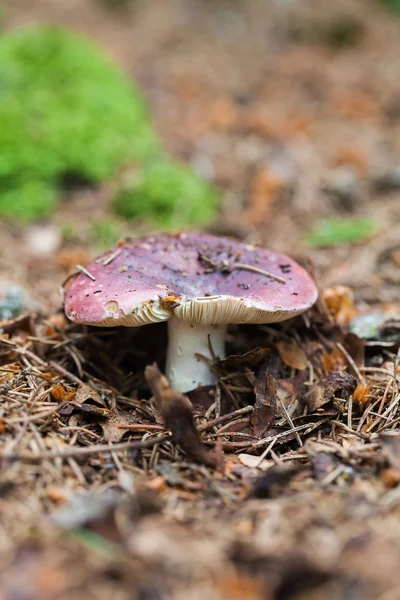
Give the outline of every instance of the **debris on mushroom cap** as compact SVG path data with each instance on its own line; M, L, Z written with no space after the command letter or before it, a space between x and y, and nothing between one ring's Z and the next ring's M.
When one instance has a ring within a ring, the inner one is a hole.
M81 272L68 281L65 287L65 314L73 321L102 326L136 326L170 319L171 314L194 323L212 324L221 323L260 323L281 321L304 311L316 301L317 291L313 280L303 268L290 258L261 247L253 246L230 239L199 233L182 233L174 235L162 234L139 239L127 238L89 264L86 268L80 267Z

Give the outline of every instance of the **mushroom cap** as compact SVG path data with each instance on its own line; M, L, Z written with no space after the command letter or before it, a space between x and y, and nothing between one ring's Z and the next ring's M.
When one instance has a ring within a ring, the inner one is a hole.
M199 233L181 233L177 234L161 234L139 239L127 238L97 258L83 270L68 280L65 286L65 311L68 318L75 322L101 326L136 326L167 320L173 315L194 324L245 323L268 323L281 321L297 315L312 306L318 297L317 289L310 275L292 259L261 247L251 245L226 238Z

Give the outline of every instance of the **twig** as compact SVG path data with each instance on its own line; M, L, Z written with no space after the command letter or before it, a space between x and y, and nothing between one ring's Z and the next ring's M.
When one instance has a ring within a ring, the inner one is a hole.
M106 266L110 264L116 257L120 255L122 250L120 249L119 249L113 253L106 258L103 263L103 266Z
M203 432L208 430L215 426L226 422L237 416L244 414L253 412L254 408L253 406L247 406L227 414L223 415L205 423L201 425L197 428L199 432Z
M21 417L9 418L3 419L7 424L32 422L50 416L55 413L59 411L65 403L61 403L63 404L58 405L53 408L28 416Z
M145 424L141 424L137 423L135 424L127 425L123 425L117 426L117 429L120 429L130 431L162 431L165 429L161 426L159 425Z
M86 268L79 264L77 264L76 267L77 270L83 273L91 279L91 280L96 281L96 277L91 274Z
M34 464L43 460L57 458L81 457L95 454L119 451L130 449L141 449L150 448L157 444L160 444L171 439L171 434L167 433L156 437L141 441L135 440L113 444L105 444L93 445L86 447L73 447L65 449L55 450L43 452L36 454L30 452L14 453L0 452L0 458L12 461L20 461Z
M283 278L258 267L249 264L239 263L235 263L234 265L230 265L229 268L231 270L243 270L257 273L265 276L271 279L281 283L286 284L286 280Z
M290 415L289 414L283 402L279 396L278 395L278 399L285 414L286 419L288 423L292 428L294 432L296 438L299 444L299 446L303 446L303 443L298 432L299 431L294 430L296 429Z

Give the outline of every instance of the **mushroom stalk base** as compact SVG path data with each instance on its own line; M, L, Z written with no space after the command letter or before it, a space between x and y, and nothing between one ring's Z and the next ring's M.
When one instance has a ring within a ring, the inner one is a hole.
M193 325L186 321L173 316L168 321L168 331L169 335L166 368L166 374L173 388L179 392L187 392L199 386L212 384L216 379L210 370L207 362L200 358L196 357L196 353L211 359L210 345L216 357L225 358L225 345L226 325Z

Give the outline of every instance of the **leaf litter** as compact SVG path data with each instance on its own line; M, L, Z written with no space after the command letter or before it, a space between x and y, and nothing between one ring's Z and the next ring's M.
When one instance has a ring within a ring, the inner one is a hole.
M20 559L11 552L16 543L30 546L29 524L33 514L51 516L40 527L44 541L50 536L57 548L57 569L65 569L65 551L99 552L101 564L109 566L116 559L124 585L132 582L130 568L135 574L135 588L166 585L177 594L182 582L175 569L184 567L188 583L206 586L208 576L198 579L198 569L212 570L224 590L223 573L228 568L233 580L253 582L260 597L291 597L308 572L307 589L326 595L343 586L356 586L358 597L375 598L364 586L368 579L372 591L398 585L395 576L385 566L385 582L376 568L368 572L352 560L352 544L368 563L380 542L393 552L392 520L400 510L399 481L400 373L397 356L374 345L364 357L356 334L348 344L346 328L315 307L306 318L273 327L236 327L239 352L210 365L218 377L216 384L189 394L195 402L173 390L144 345L132 377L127 369L133 344L140 343L140 332L131 331L125 353L121 348L120 333L66 325L56 330L44 326L43 316L34 318L34 334L18 324L0 337L1 450L2 534L8 551L1 553L2 566L11 574ZM100 359L101 377L92 357L100 339L105 360ZM182 529L181 519L194 523L199 535L194 538ZM33 550L38 565L50 564L45 549ZM120 371L129 374L119 390L115 383ZM324 543L322 556L310 556L310 549ZM344 510L350 529L339 528ZM160 339L162 325L152 328L152 335ZM62 536L65 529L74 534L67 540ZM162 577L153 569L162 564Z
M55 5L51 16L96 36L111 40L112 52L140 77L165 137L177 152L192 157L197 169L221 182L232 197L214 231L243 238L261 238L266 245L291 253L304 252L300 242L319 220L337 216L350 229L364 217L376 223L376 235L349 247L335 221L334 246L310 251L320 274L321 296L316 310L292 322L276 326L231 328L228 341L231 357L210 366L218 377L216 385L189 394L203 454L221 448L224 453L223 472L191 459L190 448L175 442L146 383L143 369L155 361L163 372L166 328L114 332L72 327L47 308L59 304L55 281L61 281L60 271L50 259L27 259L26 246L13 228L0 224L2 243L1 268L40 295L40 317L28 314L3 322L0 347L0 562L2 599L176 599L191 598L287 600L325 599L376 600L400 598L399 507L399 382L398 349L399 213L397 165L398 95L393 75L398 65L398 23L380 7L365 11L360 1L299 9L293 31L293 6L270 7L268 3L243 3L243 13L225 9L223 1L207 14L189 1L183 28L169 29L168 10L176 20L176 3L144 3L139 11L126 9L123 20L100 8L93 19L94 3L83 0L78 11L59 12ZM110 198L97 190L69 195L59 214L76 228L77 244L82 244L84 227ZM45 3L40 0L19 7L10 2L11 21L47 18ZM55 259L63 269L87 262L87 249L77 258L76 242L67 244ZM143 77L143 56L161 57L163 77ZM353 29L359 30L362 43L345 49L332 42ZM73 402L83 384L102 399ZM176 44L165 40L182 40L188 60L177 63ZM224 36L213 36L216 17L224 20ZM188 412L178 410L173 421L190 423ZM51 520L63 507L65 530ZM55 398L50 390L59 384L66 392ZM307 358L307 366L298 370L300 353ZM371 64L386 65L371 77ZM300 348L291 358L286 348Z

